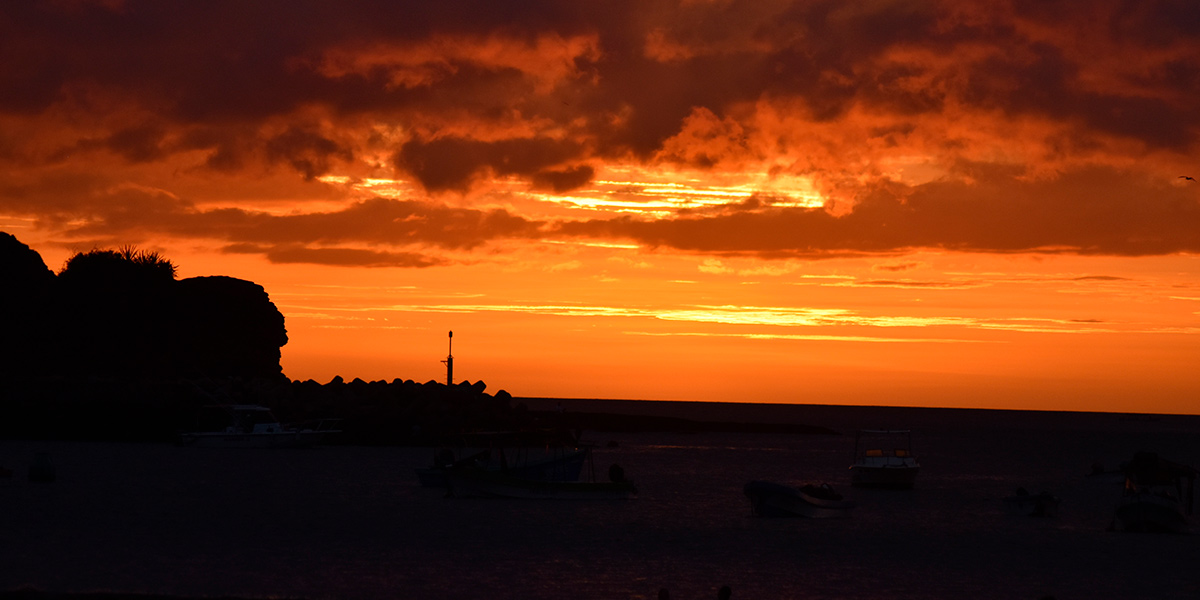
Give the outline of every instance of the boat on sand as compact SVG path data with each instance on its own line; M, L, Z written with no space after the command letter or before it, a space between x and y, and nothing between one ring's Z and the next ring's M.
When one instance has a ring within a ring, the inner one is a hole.
M521 479L548 481L578 481L589 458L591 447L579 446L575 436L567 436L558 431L521 432L488 432L465 435L459 444L438 449L431 465L414 469L421 487L444 488L448 486L446 473L451 470L471 468L487 471L505 472L511 476Z
M608 481L597 481L590 445L571 448L549 449L551 463L518 463L510 465L501 461L499 468L492 468L484 463L469 461L460 462L442 470L449 496L502 498L603 500L633 498L638 492L633 482L627 479L623 470L617 463L609 466ZM561 460L570 460L565 465Z
M807 484L798 488L774 482L757 480L748 482L743 489L745 495L749 498L753 513L758 516L768 517L836 518L849 516L851 510L855 507L855 503L844 498L827 484Z
M1194 483L1198 472L1194 468L1162 458L1152 452L1138 452L1133 460L1123 466L1126 477L1125 485L1109 529L1116 531L1183 533L1190 528L1189 518L1193 509Z

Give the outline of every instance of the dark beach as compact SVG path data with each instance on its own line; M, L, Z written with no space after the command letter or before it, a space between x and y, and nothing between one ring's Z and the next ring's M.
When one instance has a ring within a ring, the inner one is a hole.
M1192 564L1200 549L1195 535L1136 534L1106 531L1121 487L1113 478L1088 475L1094 462L1114 468L1140 450L1151 449L1181 462L1200 465L1200 418L1189 416L855 407L521 399L533 411L634 415L633 425L584 431L584 440L594 443L597 468L618 462L639 486L638 498L615 502L526 501L456 498L418 486L413 469L429 464L431 447L329 445L297 450L234 450L187 448L170 444L8 440L0 443L0 463L15 474L0 481L1 587L10 598L124 597L379 598L652 598L664 587L676 598L711 598L721 585L731 585L735 598L1188 598L1200 593L1200 578ZM916 489L902 492L849 488L847 472L855 428L911 426L924 469ZM741 485L752 479L829 482L859 504L850 518L833 520L752 518ZM1051 491L1063 498L1060 514L1051 520L1006 515L1001 500L1017 487ZM48 452L58 473L54 483L30 483L24 473L36 452ZM741 425L726 430L694 422L806 426L826 432L753 431ZM666 432L638 429L680 418Z

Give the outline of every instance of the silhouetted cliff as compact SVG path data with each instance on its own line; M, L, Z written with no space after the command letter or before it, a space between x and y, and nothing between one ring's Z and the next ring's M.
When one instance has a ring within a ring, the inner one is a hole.
M160 379L204 377L283 378L279 350L287 341L284 319L260 285L228 277L198 277L176 281L174 265L156 254L127 248L119 250L95 250L74 255L57 276L46 267L39 254L9 234L0 232L0 280L5 291L0 295L0 327L13 333L0 338L0 375Z
M0 339L0 373L12 373L25 374L38 371L46 362L55 360L48 341L56 338L57 332L51 327L47 307L54 301L56 278L39 254L8 233L0 232L0 329L4 332Z
M175 280L175 266L158 254L129 248L90 251L72 256L57 276L47 267L39 254L9 234L0 232L0 329L6 333L0 340L0 437L168 441L187 426L199 407L212 404L261 404L272 408L284 422L336 417L344 421L343 443L387 444L430 443L465 430L526 427L521 407L512 407L508 393L486 394L483 381L447 386L433 381L345 382L339 377L325 384L290 380L282 374L280 348L288 342L284 318L261 285L221 275Z
M220 375L246 378L265 377L276 379L282 375L280 348L288 342L283 316L270 300L264 288L251 282L222 276L187 278L178 282L178 313L185 316L179 322L175 359L182 375Z
M482 381L446 385L438 382L344 380L339 376L327 383L288 380L280 367L280 348L288 342L284 319L261 285L220 275L176 280L174 265L156 254L131 249L95 250L73 256L57 276L46 266L40 255L7 233L0 232L0 332L0 411L0 438L148 441L174 441L179 431L190 429L201 406L217 404L258 404L270 407L283 423L340 418L343 432L329 443L380 445L434 445L460 443L464 434L483 431L567 432L567 440L583 429L598 431L756 431L780 433L829 433L821 428L707 422L604 413L532 412L503 390L490 395Z

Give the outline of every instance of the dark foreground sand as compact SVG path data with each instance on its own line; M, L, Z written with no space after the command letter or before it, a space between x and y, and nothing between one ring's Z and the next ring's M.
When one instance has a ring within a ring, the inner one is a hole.
M1126 418L1120 415L1042 414L819 407L645 405L628 407L649 411L685 410L693 419L807 423L835 428L835 434L649 432L584 434L598 445L598 468L618 461L641 489L638 499L619 503L548 503L450 498L417 485L413 468L429 464L433 448L327 446L297 451L235 451L148 444L0 441L0 465L15 472L0 482L0 591L0 598L302 598L310 600L377 598L649 599L666 586L674 599L712 599L721 585L732 585L734 598L907 599L1172 598L1200 598L1200 535L1117 534L1106 530L1121 487L1118 481L1088 475L1095 460L1111 468L1145 448L1186 463L1200 465L1200 420L1194 417ZM924 470L916 490L901 494L862 491L845 486L855 427L912 426ZM852 517L842 521L752 519L741 486L752 479L829 482L859 503ZM1019 486L1049 490L1065 498L1057 519L1006 516L1001 499ZM58 470L51 484L28 482L24 472L37 452L49 452ZM565 410L609 412L624 405L564 405Z

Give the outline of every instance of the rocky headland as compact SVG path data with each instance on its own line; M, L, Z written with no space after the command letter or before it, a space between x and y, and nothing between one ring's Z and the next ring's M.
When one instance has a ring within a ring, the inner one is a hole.
M287 342L285 319L260 284L221 275L176 279L174 264L157 254L128 248L77 253L55 274L38 253L7 233L0 234L0 327L7 333L0 340L0 438L108 441L170 441L191 426L199 407L216 404L258 404L268 406L285 423L339 418L341 431L330 443L377 445L435 445L470 431L554 430L561 431L725 431L787 433L833 433L825 428L796 425L704 422L677 418L590 412L534 411L502 389L490 394L484 381L449 384L408 380L373 381L333 379L325 383L289 379L280 366L281 349Z

